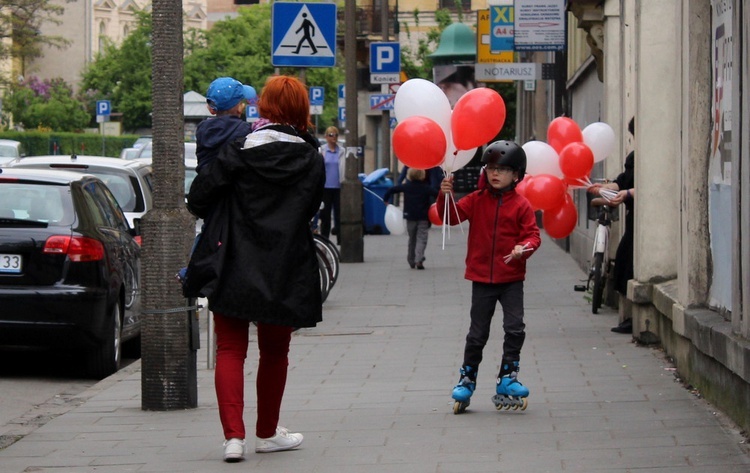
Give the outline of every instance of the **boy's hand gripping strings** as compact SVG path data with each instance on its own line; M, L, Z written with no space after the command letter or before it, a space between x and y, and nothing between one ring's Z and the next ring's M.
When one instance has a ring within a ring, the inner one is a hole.
M504 261L507 265L513 259L520 259L522 254L529 251L533 251L533 247L529 247L528 242L523 245L516 245L513 251L504 257Z

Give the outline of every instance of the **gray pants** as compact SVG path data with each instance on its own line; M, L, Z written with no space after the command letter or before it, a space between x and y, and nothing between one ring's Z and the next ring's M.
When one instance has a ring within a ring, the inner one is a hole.
M502 324L504 332L503 360L512 361L519 361L521 351L525 338L524 308L523 303L524 296L523 281L497 284L472 283L472 300L470 312L471 322L465 345L464 358L464 365L478 368L482 360L482 353L489 337L491 323L498 301L502 307L503 317Z
M428 239L430 224L429 220L407 220L408 248L407 260L410 265L421 263L425 260L424 254Z

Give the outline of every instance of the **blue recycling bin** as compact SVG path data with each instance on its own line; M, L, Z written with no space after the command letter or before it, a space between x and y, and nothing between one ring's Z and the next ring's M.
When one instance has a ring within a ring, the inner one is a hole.
M393 181L385 176L389 172L389 168L380 168L367 175L361 173L359 176L363 186L363 222L365 234L389 234L385 224L385 214L386 206L383 202L383 197L388 189L393 186Z

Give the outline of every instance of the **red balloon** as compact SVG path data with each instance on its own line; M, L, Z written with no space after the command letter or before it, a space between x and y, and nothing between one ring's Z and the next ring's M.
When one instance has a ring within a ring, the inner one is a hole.
M486 88L477 88L471 90L462 96L456 103L451 116L451 129L453 142L458 150L469 150L485 144L495 138L502 128L506 117L506 107L503 99L496 91Z
M428 211L428 217L430 222L434 225L438 226L442 226L443 224L442 218L438 212L436 203L433 203L430 207Z
M418 116L411 116L402 121L396 126L392 137L394 151L400 161L410 167L420 169L428 169L440 165L443 161L447 146L445 134L440 126L434 121L426 117Z
M522 181L518 182L515 189L517 193L525 197L526 188L532 178L532 176L527 174Z
M533 177L527 184L524 192L527 199L535 209L545 210L557 208L564 202L564 197L566 194L566 184L558 177L546 174L540 174Z
M560 167L564 175L569 178L574 179L582 178L590 173L594 163L594 155L590 148L582 142L574 142L566 145L559 154L559 161Z
M550 122L547 133L547 140L549 145L559 153L560 153L565 146L574 142L583 142L583 134L576 122L568 117L557 117Z
M578 217L576 208L569 194L565 193L563 205L553 209L544 211L542 217L543 227L550 237L557 239L567 237L575 228Z

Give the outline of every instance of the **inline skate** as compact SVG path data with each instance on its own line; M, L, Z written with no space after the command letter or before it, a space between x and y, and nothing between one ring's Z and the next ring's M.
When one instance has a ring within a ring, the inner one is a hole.
M496 388L496 395L491 398L497 410L505 409L524 410L527 408L528 402L529 389L522 385L517 378L519 367L518 361L511 361L503 360L500 372L498 376Z
M452 392L452 397L456 402L454 403L453 410L454 414L458 414L463 413L470 404L470 399L476 387L476 381L477 369L470 366L463 366L460 370L460 378L458 383L454 388Z

